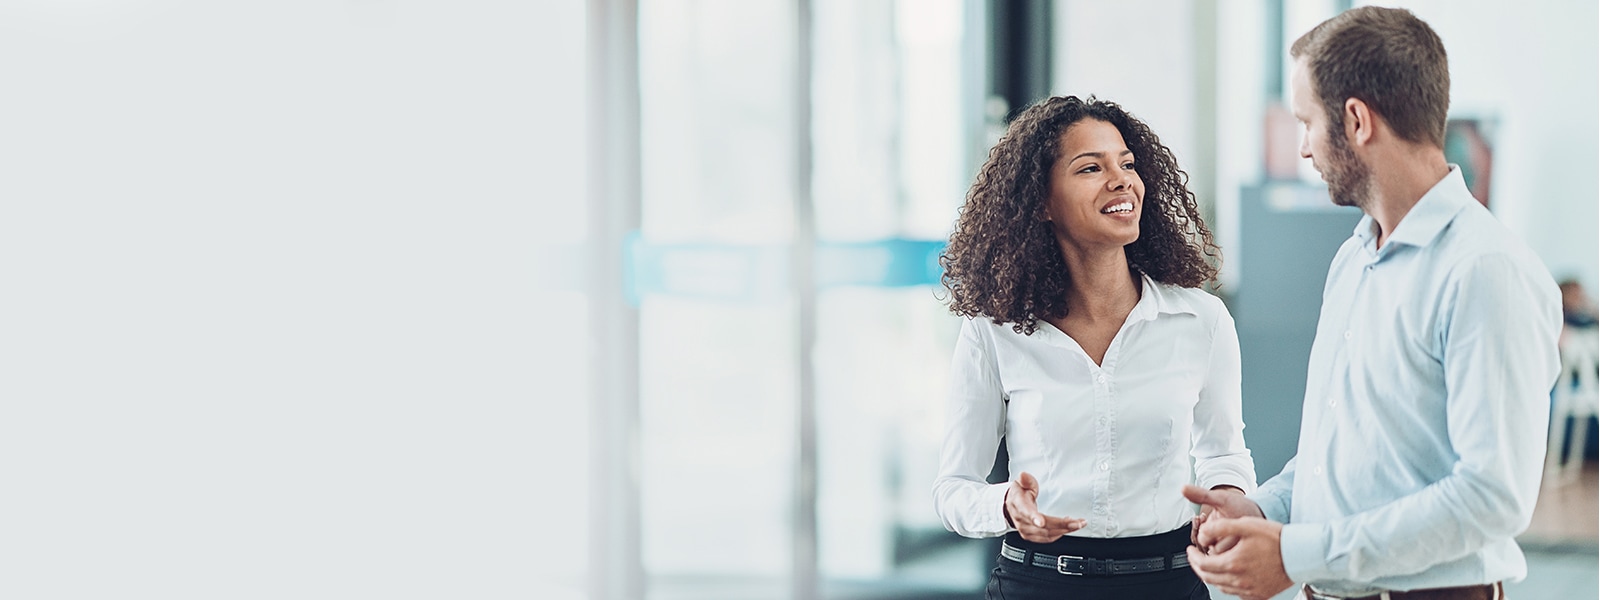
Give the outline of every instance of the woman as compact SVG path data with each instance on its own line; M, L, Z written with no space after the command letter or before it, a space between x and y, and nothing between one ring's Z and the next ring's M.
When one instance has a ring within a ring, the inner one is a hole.
M941 262L953 312L967 317L955 350L947 432L934 491L936 507L947 528L967 537L1006 536L988 587L988 599L1050 598L1185 599L1210 597L1184 558L1195 508L1179 494L1184 484L1243 494L1255 486L1254 467L1241 435L1239 348L1233 321L1221 301L1197 288L1215 277L1216 247L1172 154L1145 125L1114 103L1055 96L1030 107L1013 121L976 178ZM1005 439L1011 482L986 484L1001 438Z

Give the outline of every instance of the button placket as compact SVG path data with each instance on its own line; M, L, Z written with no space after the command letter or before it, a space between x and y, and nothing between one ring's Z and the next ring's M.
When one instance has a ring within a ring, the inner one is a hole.
M1110 464L1116 448L1115 403L1110 390L1110 377L1106 371L1095 366L1091 368L1093 372L1094 426L1095 436L1094 461L1090 467L1096 472L1093 488L1093 512L1097 528L1107 531L1113 526L1114 516L1112 512L1111 499L1112 492Z

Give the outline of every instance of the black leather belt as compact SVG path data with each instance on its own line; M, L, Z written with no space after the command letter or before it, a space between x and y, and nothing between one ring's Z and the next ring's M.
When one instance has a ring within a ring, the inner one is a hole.
M1066 555L1051 555L1034 552L1029 560L1029 551L1003 543L1000 554L1004 558L1036 567L1050 569L1064 575L1085 576L1100 576L1126 575L1158 572L1181 568L1187 568L1189 564L1185 553L1146 558L1126 559L1103 559Z

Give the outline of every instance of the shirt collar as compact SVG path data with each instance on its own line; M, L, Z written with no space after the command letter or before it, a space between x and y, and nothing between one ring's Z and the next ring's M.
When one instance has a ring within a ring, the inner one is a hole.
M1178 294L1167 286L1159 284L1147 275L1141 274L1142 291L1140 298L1126 320L1132 322L1153 320L1161 314L1199 314L1188 299ZM1039 331L1044 331L1053 336L1058 330L1043 319L1037 319Z
M1465 206L1476 201L1466 186L1459 167L1451 163L1447 175L1426 192L1403 218L1390 235L1388 242L1421 247L1430 244ZM1374 219L1369 215L1363 215L1353 233L1362 243L1364 247L1369 246L1374 233Z
M1129 315L1129 320L1153 320L1160 314L1198 314L1188 299L1166 286L1159 284L1147 275L1141 274L1142 291L1140 299Z

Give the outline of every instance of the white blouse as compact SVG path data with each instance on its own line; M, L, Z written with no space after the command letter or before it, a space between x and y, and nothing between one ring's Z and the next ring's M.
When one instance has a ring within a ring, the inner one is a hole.
M1039 479L1038 508L1046 515L1087 519L1087 526L1070 535L1102 538L1153 535L1185 525L1196 511L1179 490L1187 482L1206 488L1229 484L1250 493L1255 487L1254 465L1242 435L1240 353L1234 322L1220 300L1200 290L1160 284L1144 276L1142 295L1111 343L1100 365L1096 365L1074 340L1042 319L1033 335L1024 336L984 318L966 320L956 346L940 472L934 484L935 507L947 529L968 537L995 537L1013 530L1005 521L1003 505L1008 483L986 484L1001 438L1006 437L1011 477L1025 471Z

